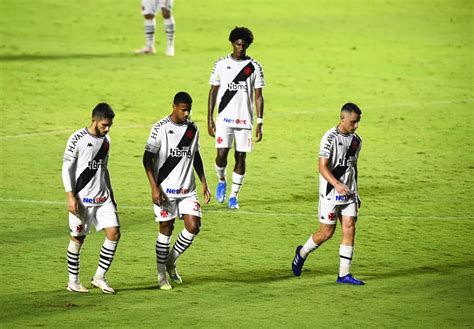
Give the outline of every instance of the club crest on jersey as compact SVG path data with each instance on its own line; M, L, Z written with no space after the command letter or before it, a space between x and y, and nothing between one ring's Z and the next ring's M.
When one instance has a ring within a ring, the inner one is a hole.
M170 148L170 156L173 157L186 157L191 158L192 156L189 146L187 147L182 147L182 149L176 148Z
M77 225L76 228L76 232L79 233L82 231L83 227L83 225L81 224L79 225Z
M228 90L231 91L235 91L242 90L246 92L247 92L247 84L244 82L240 82L237 84L233 82L232 82L228 84Z
M251 68L247 66L246 68L245 66L243 73L244 71L245 76L250 76L252 74L252 70Z
M194 136L194 132L192 130L188 130L186 133L186 137L189 139L192 139Z

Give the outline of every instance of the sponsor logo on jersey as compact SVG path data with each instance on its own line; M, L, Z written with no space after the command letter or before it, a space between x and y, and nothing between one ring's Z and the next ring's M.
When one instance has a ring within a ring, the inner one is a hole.
M82 203L95 204L100 204L104 203L107 199L107 197L102 197L92 198L84 197L82 201L84 202Z
M94 159L94 160L88 162L88 168L92 170L95 170L101 168L105 168L105 163L104 159L99 159L98 161Z
M247 92L247 84L243 81L239 81L239 83L232 82L228 84L228 90L231 91L235 91L242 90L246 92Z
M190 151L189 147L182 147L181 149L179 148L170 148L170 156L173 157L186 157L190 158L192 157L191 150Z
M185 194L189 193L189 189L180 188L178 189L167 188L166 190L166 194L174 194L176 195Z
M344 201L346 200L346 196L342 195L336 195L335 198L336 201Z
M243 119L235 119L225 118L222 120L226 123L230 123L241 124L245 125L247 122L247 120Z

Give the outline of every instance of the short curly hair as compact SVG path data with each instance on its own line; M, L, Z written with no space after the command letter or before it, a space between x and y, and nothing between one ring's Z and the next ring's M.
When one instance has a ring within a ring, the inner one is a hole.
M245 40L249 46L252 44L254 38L252 33L248 28L244 27L238 27L236 26L231 32L229 36L229 41L232 43L237 40L240 39Z

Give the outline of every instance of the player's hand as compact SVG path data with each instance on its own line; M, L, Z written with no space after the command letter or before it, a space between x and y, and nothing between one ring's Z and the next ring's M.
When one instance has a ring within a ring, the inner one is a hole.
M211 193L209 189L206 184L206 186L203 186L203 194L205 203L208 204L210 202L211 198Z
M162 208L163 208L166 203L168 200L168 199L165 193L162 192L160 187L155 188L157 189L153 189L152 194L152 202Z
M76 198L72 193L68 193L67 195L68 209L69 212L77 216L78 214L78 203Z
M208 120L208 132L210 136L215 137L215 133L216 129L215 127L215 123L213 119L209 119L211 120Z
M264 124L260 123L258 125L257 123L256 130L256 142L260 142L262 140L263 136L263 125Z
M335 185L336 192L340 195L343 195L349 197L351 193L350 192L349 188L346 185L339 182Z

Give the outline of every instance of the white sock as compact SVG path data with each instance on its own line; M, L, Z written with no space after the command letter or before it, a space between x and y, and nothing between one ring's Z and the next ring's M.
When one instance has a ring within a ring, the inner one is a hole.
M180 233L175 243L171 252L170 251L168 262L171 264L175 265L178 257L187 250L192 243L196 235L191 233L186 230L186 228L183 228L183 229Z
M225 182L226 180L226 168L228 167L220 167L215 164L215 168L217 176L220 182Z
M157 267L159 276L164 277L166 276L166 263L168 259L170 244L171 236L167 236L160 233L157 235L156 247Z
M233 171L232 180L232 184L230 198L235 197L237 198L240 191L242 187L245 174L244 175L240 175L234 172Z
M303 246L301 250L300 251L300 256L304 258L307 258L308 254L316 250L319 247L313 240L311 235L309 238Z
M79 281L80 259L80 250L82 245L70 240L67 250L67 258L68 266L69 278L69 282Z
M109 269L113 260L115 252L117 247L118 241L113 241L106 238L102 246L100 253L99 262L98 267L94 276L96 278L104 278L104 277L106 273Z
M154 48L155 42L155 38L156 22L155 18L151 19L145 19L144 27L145 27L146 47L149 48Z
M171 18L165 19L164 20L164 29L166 34L167 40L167 45L170 46L174 46L175 24L174 16L169 17Z
M350 273L350 267L354 250L354 246L342 245L341 243L339 252L340 256L340 261L339 276L341 277L345 276Z

